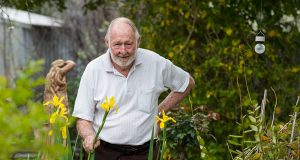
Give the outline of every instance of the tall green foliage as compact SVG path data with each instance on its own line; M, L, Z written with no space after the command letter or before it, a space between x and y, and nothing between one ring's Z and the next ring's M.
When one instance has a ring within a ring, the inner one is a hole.
M5 77L0 77L0 127L1 125L0 134L0 145L3 149L0 149L0 159L7 160L5 159L10 159L18 152L32 153L36 156L42 155L38 153L47 153L51 158L56 159L62 154L62 147L51 145L45 145L45 137L48 135L45 131L45 124L48 122L49 116L46 112L41 100L37 99L37 95L41 95L37 92L37 87L44 84L44 79L37 76L37 73L42 69L41 65L44 61L39 61L35 62L30 62L27 67L27 69L23 71L19 71L15 82L8 82Z
M296 104L293 107L293 115L291 115L289 121L286 123L274 121L277 115L273 114L271 119L265 119L265 108L267 91L265 89L264 98L261 105L257 104L254 106L247 107L247 113L242 116L238 125L238 127L241 131L240 130L240 135L229 135L228 143L227 143L229 151L232 157L232 159L237 160L252 159L250 160L265 159L299 159L300 154L299 141L299 122L296 117L299 116L299 107L298 105L300 97L298 96ZM276 110L276 104L273 110Z
M263 89L273 87L277 94L280 113L284 119L292 108L282 106L292 106L300 90L299 81L300 64L299 49L299 12L295 6L300 6L300 1L253 1L249 0L241 1L218 0L190 1L179 0L169 1L153 1L142 0L138 1L128 1L124 2L122 13L135 21L142 35L142 47L156 51L191 73L196 82L196 89L192 92L195 105L203 104L208 105L210 109L220 112L222 116L222 121L211 123L210 130L217 140L209 139L208 149L211 154L212 159L229 159L229 154L220 148L226 148L226 134L239 132L233 127L240 117L241 107L253 105L261 98ZM266 39L266 52L262 55L256 54L253 50L255 44L254 39L259 30L265 33ZM267 108L266 114L270 116L271 110ZM275 95L269 95L268 99L273 100ZM270 100L270 105L274 102ZM294 17L294 19L287 18Z

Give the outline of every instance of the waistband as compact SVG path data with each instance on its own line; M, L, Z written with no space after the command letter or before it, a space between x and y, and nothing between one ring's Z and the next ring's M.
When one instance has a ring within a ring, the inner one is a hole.
M100 141L100 145L103 145L103 147L107 147L108 148L128 155L135 154L142 152L146 150L149 150L150 145L150 141L147 142L141 145L128 145L112 144L105 141L101 140ZM154 141L154 145L156 142L157 141Z

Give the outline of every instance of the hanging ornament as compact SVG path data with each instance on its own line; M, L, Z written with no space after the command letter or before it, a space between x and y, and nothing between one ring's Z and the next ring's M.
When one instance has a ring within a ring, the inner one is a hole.
M265 41L265 34L264 36L263 32L259 31L260 32L256 35L255 40L255 44L256 42L255 48L254 48L256 53L259 54L263 54L265 51L265 47L264 43Z

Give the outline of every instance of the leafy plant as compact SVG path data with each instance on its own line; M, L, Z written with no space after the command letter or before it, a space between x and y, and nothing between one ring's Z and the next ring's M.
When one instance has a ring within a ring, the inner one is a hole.
M162 129L162 134L163 132L162 139L162 144L160 154L160 158L158 159L162 160L164 159L166 147L167 147L167 137L166 126L166 122L171 121L174 123L176 123L176 122L173 118L166 115L163 109L162 113L162 117L161 118L157 116L156 115L157 120L156 123L159 123L160 129Z
M0 159L6 160L7 159L11 159L17 152L23 152L36 153L37 156L42 155L37 153L47 152L51 158L56 159L60 156L62 149L61 147L53 145L45 145L45 141L47 134L44 129L44 125L47 121L49 117L46 113L41 101L41 100L36 99L35 95L37 95L36 88L44 84L44 79L36 75L42 68L43 60L38 61L33 61L29 63L24 71L18 71L17 77L14 82L8 82L5 77L0 77L0 125L2 128L0 131L0 144L4 149L0 149Z
M210 121L208 117L208 113L205 110L205 106L193 106L193 114L189 108L184 109L180 109L176 111L171 112L170 114L172 117L176 117L176 123L166 127L166 131L168 132L167 137L168 140L166 152L166 159L170 158L171 159L187 159L192 160L205 159L209 159L210 157L208 150L207 150L204 138L205 136L207 139L208 130ZM176 152L173 151L176 150Z
M49 107L53 107L54 111L51 115L49 121L49 130L48 135L49 141L47 143L60 145L64 147L65 154L60 157L60 159L65 160L72 159L72 150L71 146L70 137L68 126L70 125L67 109L67 108L63 102L62 104L64 97L58 97L54 94L53 100L45 103L44 102L44 106ZM45 155L47 159L47 154L45 154Z
M270 123L269 124L265 118L265 106L267 101L266 96L267 92L265 91L264 98L261 105L256 105L252 106L247 110L247 114L241 116L241 123L239 124L240 134L234 135L229 135L229 138L227 142L228 148L231 154L232 159L236 160L259 159L290 159L299 158L300 154L299 141L299 130L295 127L299 125L299 121L296 121L299 110L298 103L300 98L299 95L296 104L294 107L294 113L290 118L289 122L285 124L279 123L274 122L275 117L274 113ZM296 139L294 135L298 135Z

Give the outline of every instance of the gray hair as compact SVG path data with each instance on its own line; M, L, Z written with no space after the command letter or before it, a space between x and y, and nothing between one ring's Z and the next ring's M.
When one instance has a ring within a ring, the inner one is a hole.
M105 40L109 40L109 38L112 26L117 22L122 22L128 24L132 29L135 34L135 36L136 42L140 37L140 35L138 30L134 23L129 19L125 17L117 17L119 18L114 18L116 19L112 20L108 28L107 32L105 36Z

